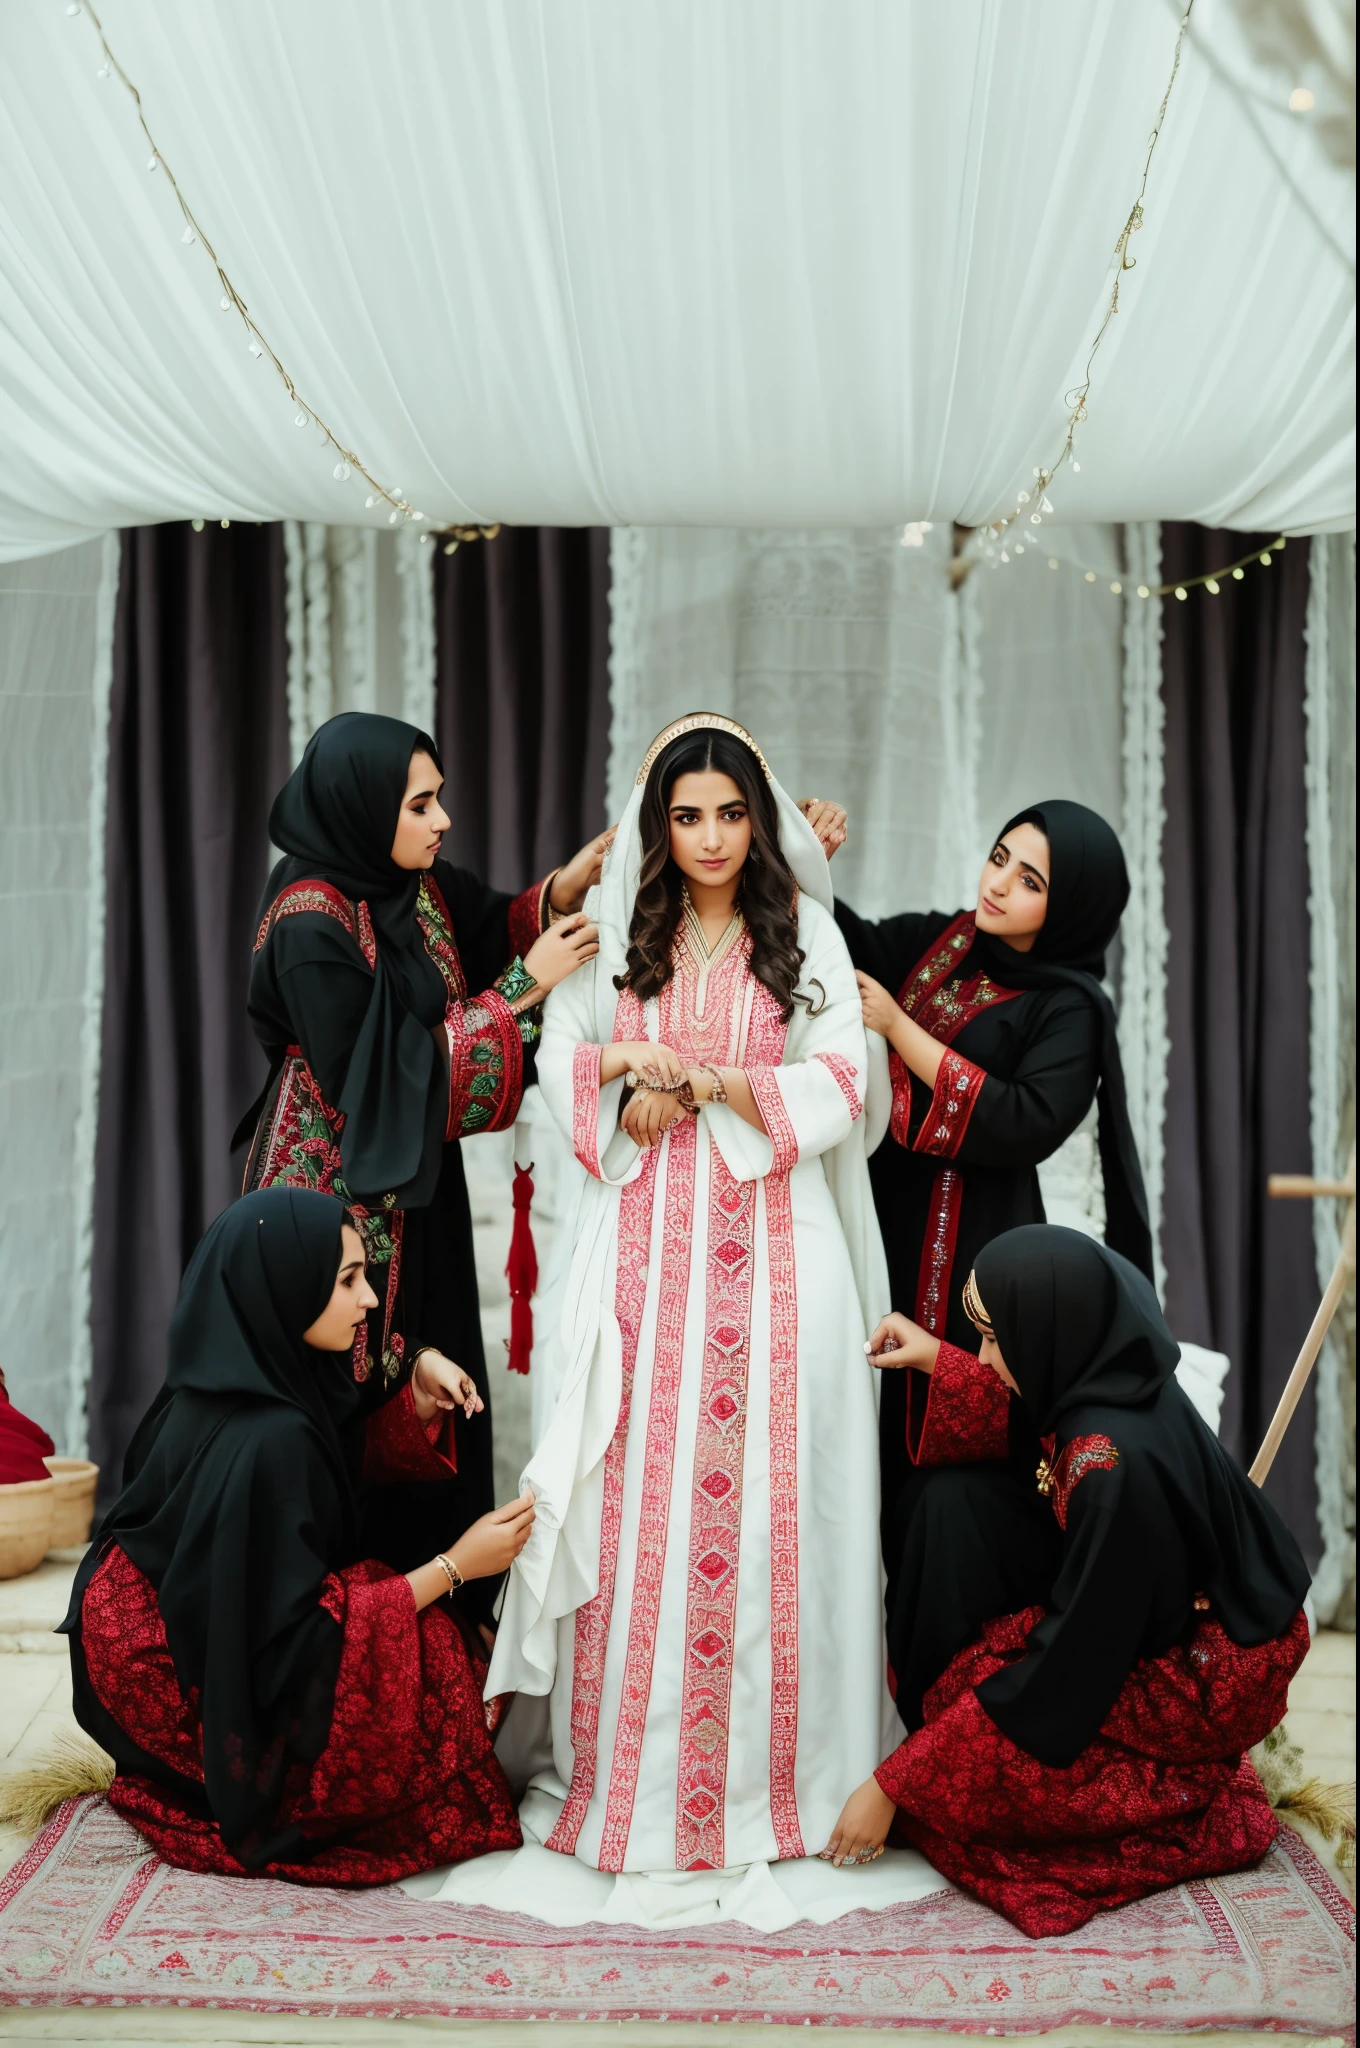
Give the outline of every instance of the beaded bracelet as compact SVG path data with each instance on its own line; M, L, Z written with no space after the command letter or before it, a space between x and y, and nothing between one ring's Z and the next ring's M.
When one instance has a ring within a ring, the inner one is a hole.
M458 1591L465 1583L462 1573L454 1560L439 1552L432 1561L441 1567L448 1580L450 1593Z

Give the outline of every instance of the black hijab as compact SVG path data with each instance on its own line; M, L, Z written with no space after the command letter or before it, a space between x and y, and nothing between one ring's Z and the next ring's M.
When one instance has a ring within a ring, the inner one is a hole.
M333 1196L276 1186L237 1201L214 1222L192 1256L171 1321L166 1384L139 1428L127 1457L124 1489L99 1526L78 1577L64 1629L77 1637L83 1592L108 1546L116 1542L153 1585L180 1688L200 1698L206 1803L227 1847L249 1867L308 1853L295 1831L271 1826L290 1765L314 1762L329 1738L342 1631L318 1604L325 1575L354 1560L357 1531L355 1459L344 1439L358 1400L348 1354L315 1351L301 1337L331 1298L341 1258L343 1207ZM74 1658L78 1718L124 1768L167 1780L96 1702L80 1661Z
M1030 1634L1025 1656L978 1686L979 1701L1005 1734L1045 1764L1065 1766L1093 1739L1135 1663L1186 1638L1195 1621L1194 1596L1208 1595L1210 1615L1237 1644L1256 1645L1280 1635L1298 1613L1310 1579L1298 1547L1271 1505L1226 1453L1173 1377L1179 1353L1147 1279L1130 1262L1081 1232L1031 1224L1005 1233L986 1246L976 1261L973 1284L1035 1429L1056 1438L1055 1459L1076 1438L1098 1438L1097 1463L1073 1484L1066 1502L1063 1559L1041 1622Z
M1154 1270L1150 1226L1140 1163L1129 1118L1115 1012L1102 983L1107 955L1129 898L1130 884L1119 838L1107 822L1087 806L1055 798L1027 808L1006 821L997 841L1021 823L1032 823L1049 839L1050 869L1046 918L1029 953L1019 952L995 936L978 932L967 959L971 969L981 965L998 985L1019 990L1079 987L1092 1003L1102 1023L1098 1092L1098 1143L1104 1181L1107 1241L1151 1279Z
M284 888L300 880L324 879L352 902L365 901L372 917L377 953L372 997L349 1061L337 1108L346 1118L340 1145L346 1184L356 1200L372 1201L392 1192L401 1206L421 1206L431 1198L440 1152L427 1141L436 1124L441 1138L444 1082L431 1030L444 1016L444 985L425 948L416 917L421 874L397 866L390 853L414 752L426 751L443 772L431 737L403 721L375 714L344 712L327 721L313 735L298 766L275 800L270 816L270 838L285 852L268 881L260 916ZM316 929L322 920L287 919L288 961L331 958L334 934ZM271 972L272 934L255 971Z

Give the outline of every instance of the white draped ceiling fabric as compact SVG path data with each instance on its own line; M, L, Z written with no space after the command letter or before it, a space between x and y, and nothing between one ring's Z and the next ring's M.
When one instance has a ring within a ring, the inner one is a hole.
M1173 53L1179 10L1164 0L612 0L195 0L102 0L103 23L162 150L250 309L307 398L381 479L435 519L607 525L888 526L911 518L976 525L1001 512L1061 443L1065 404L1098 323ZM379 525L361 480L333 481L334 457L248 346L201 245L185 246L178 206L116 77L105 77L91 19L58 0L9 0L0 14L0 390L0 557L46 552L110 527L196 515ZM1153 169L1121 311L1101 348L1077 475L1055 486L1057 518L1079 522L1184 517L1240 528L1341 529L1353 525L1353 174L1251 80L1228 0L1200 0Z

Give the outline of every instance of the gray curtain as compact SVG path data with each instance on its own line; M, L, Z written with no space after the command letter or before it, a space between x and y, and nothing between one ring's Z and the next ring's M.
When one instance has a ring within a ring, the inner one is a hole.
M279 526L190 527L179 523L124 532L111 698L107 830L107 914L94 1236L90 1453L101 1464L103 1493L116 1492L128 1439L164 1376L166 1328L184 1264L206 1225L237 1192L229 1137L261 1084L264 1070L244 1013L257 902L271 863L267 822L270 801L289 768L284 554Z
M1244 1464L1253 1458L1318 1301L1309 1204L1268 1198L1268 1173L1309 1170L1309 936L1304 767L1304 619L1308 593L1308 543L1295 540L1269 568L1255 567L1215 598L1198 591L1164 601L1163 677L1166 718L1165 890L1169 931L1168 996L1171 1056L1168 1080L1163 1236L1169 1321L1179 1336L1224 1351L1232 1359L1222 1423L1223 1439ZM1313 1402L1309 1394L1296 1414L1266 1487L1313 1563L1320 1553L1315 1504ZM1254 537L1169 523L1162 530L1164 580L1201 573L1246 551Z
M609 533L607 529L506 528L492 542L464 543L452 557L439 553L436 570L438 737L447 779L444 800L452 820L447 856L499 888L517 890L567 857L603 827L609 723Z

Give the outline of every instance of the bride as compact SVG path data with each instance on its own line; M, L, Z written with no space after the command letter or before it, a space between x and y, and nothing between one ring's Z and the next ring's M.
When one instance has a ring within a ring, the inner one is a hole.
M668 727L648 751L598 889L599 957L550 996L537 1068L545 1100L586 1170L562 1326L563 1379L553 1420L524 1477L537 1498L536 1526L509 1579L487 1693L550 1694L553 1771L535 1784L556 1797L547 1846L606 1872L704 1871L817 1854L829 1838L847 1794L880 1762L883 1683L875 1398L864 1343L888 1296L867 1178L864 1113L870 1061L853 971L833 916L825 859L807 822L773 778L753 738L731 719L698 713Z

